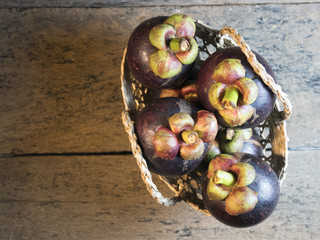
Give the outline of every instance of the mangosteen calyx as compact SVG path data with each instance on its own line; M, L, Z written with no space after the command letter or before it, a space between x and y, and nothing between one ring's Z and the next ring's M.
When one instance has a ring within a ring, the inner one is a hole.
M182 112L176 113L169 117L169 126L159 126L156 130L153 140L153 145L154 145L156 154L163 159L174 159L179 152L182 158L186 160L195 160L202 156L205 150L204 142L210 142L214 140L216 136L218 127L216 118L215 118L214 114L204 110L197 111L197 121L195 122L189 114Z
M240 60L238 59L227 58L220 62L216 67L211 77L215 82L209 89L208 96L211 104L231 127L240 126L249 119L250 119L254 112L254 108L250 105L257 99L259 90L255 82L250 78L245 77L245 69L242 65Z
M194 20L190 17L184 14L175 14L167 18L164 22L153 27L149 34L150 43L157 49L150 55L149 62L150 67L154 74L162 78L170 78L177 75L181 72L183 64L188 65L192 63L196 60L198 53L198 45L194 37L196 29Z
M228 129L223 129L218 132L217 139L219 143L220 148L223 153L232 153L241 152L242 149L244 145L244 142L250 139L251 138L253 133L251 128L245 129L240 129L226 128Z
M254 191L248 187L255 179L256 175L255 170L250 164L242 162L238 162L236 158L232 155L226 154L220 154L212 160L209 164L208 172L207 176L209 180L207 187L207 194L209 199L219 201L225 201L225 209L228 214L235 216L249 212L254 209L258 201L258 193Z

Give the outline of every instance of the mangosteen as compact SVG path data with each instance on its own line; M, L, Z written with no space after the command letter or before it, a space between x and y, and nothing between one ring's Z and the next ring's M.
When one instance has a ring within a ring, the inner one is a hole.
M197 96L196 85L195 81L188 81L187 79L187 81L183 83L180 87L169 89L162 89L160 92L159 97L179 97L184 99L195 104L199 105L198 99Z
M208 171L203 183L202 194L204 204L211 214L218 220L227 225L235 227L249 227L260 223L269 217L274 210L278 202L280 193L280 187L278 179L275 173L269 165L260 158L250 154L244 153L238 153L236 154L221 154L214 158L209 164Z
M272 111L276 100L276 96L268 86L263 81L260 76L256 74L251 66L248 62L246 57L239 47L231 47L218 50L209 57L203 64L200 69L197 80L197 93L199 102L204 106L204 108L215 113L219 124L223 127L252 128L258 125L268 117ZM258 61L265 67L267 73L275 79L275 75L266 60L260 55L253 51L256 56Z
M217 121L214 114L205 110L201 110L195 105L181 98L171 97L159 98L146 105L138 115L135 122L135 126L136 132L149 168L152 172L166 176L174 176L186 174L198 167L207 152L208 144L215 139L218 129Z
M234 153L239 152L248 153L259 157L263 157L263 147L261 143L261 139L255 130L250 128L246 129L241 129L228 128L224 129L219 129L216 140L218 141L220 149L222 153Z
M193 19L187 15L183 14L175 14L169 17L165 16L160 16L149 19L143 22L135 28L130 37L127 47L127 59L131 73L138 81L146 87L153 89L173 88L179 86L190 74L198 56L198 46L194 37L196 29L195 23Z

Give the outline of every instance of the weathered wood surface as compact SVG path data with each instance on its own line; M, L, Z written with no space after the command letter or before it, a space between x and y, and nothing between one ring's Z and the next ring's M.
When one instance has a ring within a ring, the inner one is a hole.
M160 205L150 196L141 180L138 168L132 156L74 156L0 158L0 185L1 189L0 200L0 233L1 239L70 239L89 239L93 240L102 239L203 239L231 239L237 240L250 239L320 239L320 225L319 220L320 210L318 206L320 183L318 171L320 164L317 158L319 151L312 152L295 152L290 154L289 174L281 189L281 195L279 203L274 213L264 222L252 228L242 229L230 228L194 209L182 201L171 208ZM154 180L164 195L169 196L174 194L154 175Z
M0 9L0 33L1 37L0 72L0 119L0 154L63 152L89 152L130 151L130 146L120 118L123 107L120 88L120 65L123 51L132 30L142 21L152 16L176 13L176 7L138 8L112 8L95 9L28 9L24 10ZM288 132L291 147L319 147L320 115L315 112L319 105L319 78L318 69L320 64L319 21L320 4L310 5L271 5L253 6L187 7L179 10L185 12L217 29L226 25L234 27L243 35L250 46L265 57L269 61L275 72L279 83L290 97L295 111L288 123Z
M133 0L120 1L114 0L75 0L71 1L67 0L54 1L48 0L37 1L33 0L15 1L8 0L4 0L0 2L0 7L6 8L10 8L15 7L22 8L47 7L45 8L54 7L70 7L74 8L85 7L93 8L106 7L112 7L119 6L128 7L135 6L133 7L150 6L180 6L201 6L206 5L210 6L231 5L248 5L271 4L306 4L319 3L319 0L283 0L279 1L275 0L243 0L240 2L236 0L195 0L191 1L175 0L168 1L168 0L159 1L155 0L143 0L139 1Z

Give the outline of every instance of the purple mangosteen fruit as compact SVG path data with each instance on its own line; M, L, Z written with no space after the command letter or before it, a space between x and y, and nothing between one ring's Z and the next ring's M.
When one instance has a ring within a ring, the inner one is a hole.
M249 128L247 129L241 129L228 128L224 129L219 129L217 136L216 141L218 141L219 147L222 153L230 153L228 154L239 152L248 153L259 157L263 157L263 147L261 143L261 139L254 129Z
M278 202L280 193L280 187L278 179L271 167L264 161L260 158L250 154L244 153L237 153L235 154L221 154L214 158L209 164L207 174L203 182L203 187L202 191L203 201L206 207L212 215L218 220L227 225L235 227L249 227L260 223L269 217L274 210Z
M197 104L198 102L196 87L196 83L190 83L184 86L182 86L181 91L181 93L184 99L186 99L186 100Z
M217 121L214 114L205 110L201 110L195 105L181 98L171 97L159 98L146 105L138 115L135 122L135 127L138 138L143 150L143 154L151 171L160 175L169 176L176 176L186 174L197 168L206 154L209 143L215 139L218 129Z
M192 82L193 83L187 82L188 83L184 82L180 87L169 89L162 89L160 92L159 98L160 97L179 97L191 102L196 103L194 104L199 104L197 96L196 85L196 83Z
M143 22L134 30L129 39L127 50L127 59L131 73L138 81L146 87L153 89L162 88L173 88L178 86L189 76L198 56L198 45L194 38L196 28L194 20L190 17L184 14L175 14L169 17L161 16L152 18Z
M199 102L209 111L214 112L217 117L220 126L226 127L251 128L258 125L268 117L272 111L276 100L276 96L267 85L264 84L260 76L256 74L251 66L248 62L246 57L239 47L231 47L218 50L209 57L203 64L200 69L197 80L197 93ZM267 73L275 79L274 73L265 59L260 55L254 52L258 60L265 68Z
M205 165L207 166L213 158L217 157L216 156L221 154L221 152L218 141L217 140L217 139L209 143L208 148L208 150L204 158L203 163L207 164ZM218 133L219 135L219 130ZM218 138L218 135L217 136Z

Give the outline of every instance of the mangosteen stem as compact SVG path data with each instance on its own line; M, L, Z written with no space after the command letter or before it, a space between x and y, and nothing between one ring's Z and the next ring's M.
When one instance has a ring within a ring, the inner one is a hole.
M239 96L239 91L234 87L227 87L225 90L224 96L221 102L225 109L229 109L231 110L237 107L237 104Z
M181 136L182 136L183 141L189 144L194 144L198 142L199 137L197 132L195 131L189 130L185 130L187 131L183 131Z
M170 46L171 50L173 50L175 52L182 52L180 51L184 52L189 50L190 48L190 44L188 40L184 38L172 38L170 41Z
M222 184L226 186L230 186L234 184L235 182L235 177L230 173L219 169L215 171L214 176L214 182L217 184Z

